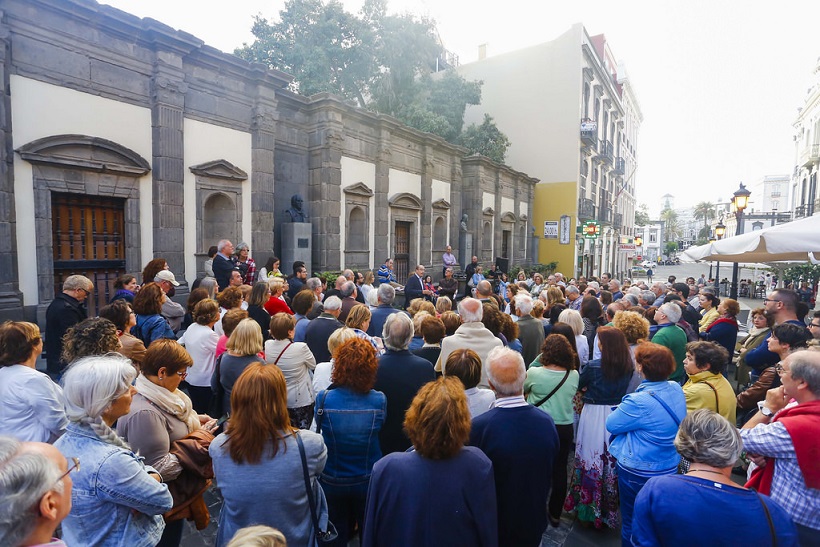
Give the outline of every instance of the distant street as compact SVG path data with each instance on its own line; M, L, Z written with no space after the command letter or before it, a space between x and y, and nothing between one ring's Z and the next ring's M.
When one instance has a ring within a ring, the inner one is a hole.
M654 269L654 281L666 281L669 275L675 275L678 281L685 281L686 277L691 276L697 279L702 273L709 279L710 265L707 261L702 263L683 263L673 266L659 266ZM727 279L731 281L733 263L720 262L719 273L720 279ZM755 280L762 270L758 269L756 274L754 268L740 268L738 279L751 279ZM716 261L712 269L712 277L718 278ZM632 279L646 281L646 276L644 275Z

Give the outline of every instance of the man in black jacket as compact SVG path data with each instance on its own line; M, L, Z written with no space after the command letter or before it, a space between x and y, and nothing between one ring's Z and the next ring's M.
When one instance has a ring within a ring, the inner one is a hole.
M324 300L324 311L315 319L311 320L305 330L305 342L315 358L317 363L326 362L330 361L331 357L327 344L331 334L344 326L338 319L341 312L342 302L337 296L332 296Z
M84 304L94 287L92 281L83 275L71 275L63 282L63 292L57 295L46 310L45 344L48 374L55 380L67 365L61 358L63 343L62 339L69 328L88 317L87 308Z
M233 260L234 246L228 239L222 239L217 245L218 252L213 258L212 269L220 291L228 288L232 271L234 270L236 266Z

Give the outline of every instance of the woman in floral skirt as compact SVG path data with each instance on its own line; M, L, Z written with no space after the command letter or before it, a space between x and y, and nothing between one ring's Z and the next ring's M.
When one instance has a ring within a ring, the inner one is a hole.
M582 399L584 404L577 430L575 459L569 492L563 509L576 513L578 520L593 524L597 529L606 526L617 530L620 524L616 462L609 452L609 434L605 426L606 419L612 412L612 408L620 403L626 392L633 374L633 363L627 340L621 331L612 327L602 327L597 331L602 358L590 361L581 371L579 382L579 390L583 391Z

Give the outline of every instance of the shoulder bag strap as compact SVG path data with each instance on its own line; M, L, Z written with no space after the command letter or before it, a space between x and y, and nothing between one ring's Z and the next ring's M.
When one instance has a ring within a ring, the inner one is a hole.
M324 407L326 398L329 391L338 387L334 384L327 387L316 412L316 433L321 434L322 424L322 420L324 412Z
M553 390L546 396L539 401L533 406L539 407L552 397L562 386L568 378L571 371L567 370L563 378Z
M278 365L278 361L280 360L282 356L285 352L293 343L291 340L280 353L274 363L276 365Z
M716 413L720 414L719 405L719 397L716 389L713 385L708 382L704 380L703 383L705 383L714 393L716 401Z
M660 403L665 409L673 419L677 426L680 426L681 421L678 418L667 404L652 391L647 392Z
M762 497L759 493L755 491L756 494L762 506L766 516L768 523L772 541L772 545L775 547L777 546L777 540L774 525L768 508Z
M305 450L301 437L298 431L294 432L295 435L301 459L304 481L314 529L318 539L323 536L319 527L319 523L309 476Z

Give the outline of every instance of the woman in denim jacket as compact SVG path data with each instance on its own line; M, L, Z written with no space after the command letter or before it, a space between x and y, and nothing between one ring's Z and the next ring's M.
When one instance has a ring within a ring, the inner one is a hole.
M111 428L115 421L129 412L132 398L137 390L131 385L138 373L129 360L117 354L81 358L70 366L64 377L64 393L69 424L66 433L54 444L67 458L78 457L82 465L73 477L72 510L62 524L65 542L70 545L126 545L135 547L154 546L160 539L165 526L162 515L173 506L172 496L158 473L143 462Z
M645 378L634 393L626 395L620 404L606 420L607 430L614 436L610 445L610 454L618 460L619 497L622 520L622 545L631 547L632 519L635 497L650 477L675 474L680 458L673 443L680 423L686 414L686 401L681 386L676 382L667 380L677 367L672 351L658 344L645 342L638 345L635 352L636 369Z
M328 502L329 518L336 525L339 536L333 544L346 546L352 534L348 524L355 519L359 531L363 530L366 497L373 465L382 456L379 443L379 432L386 416L386 398L383 393L372 389L375 383L378 364L373 346L365 339L355 338L342 344L335 352L331 386L318 394L315 420L317 431L323 435L328 451L327 463L320 479Z

